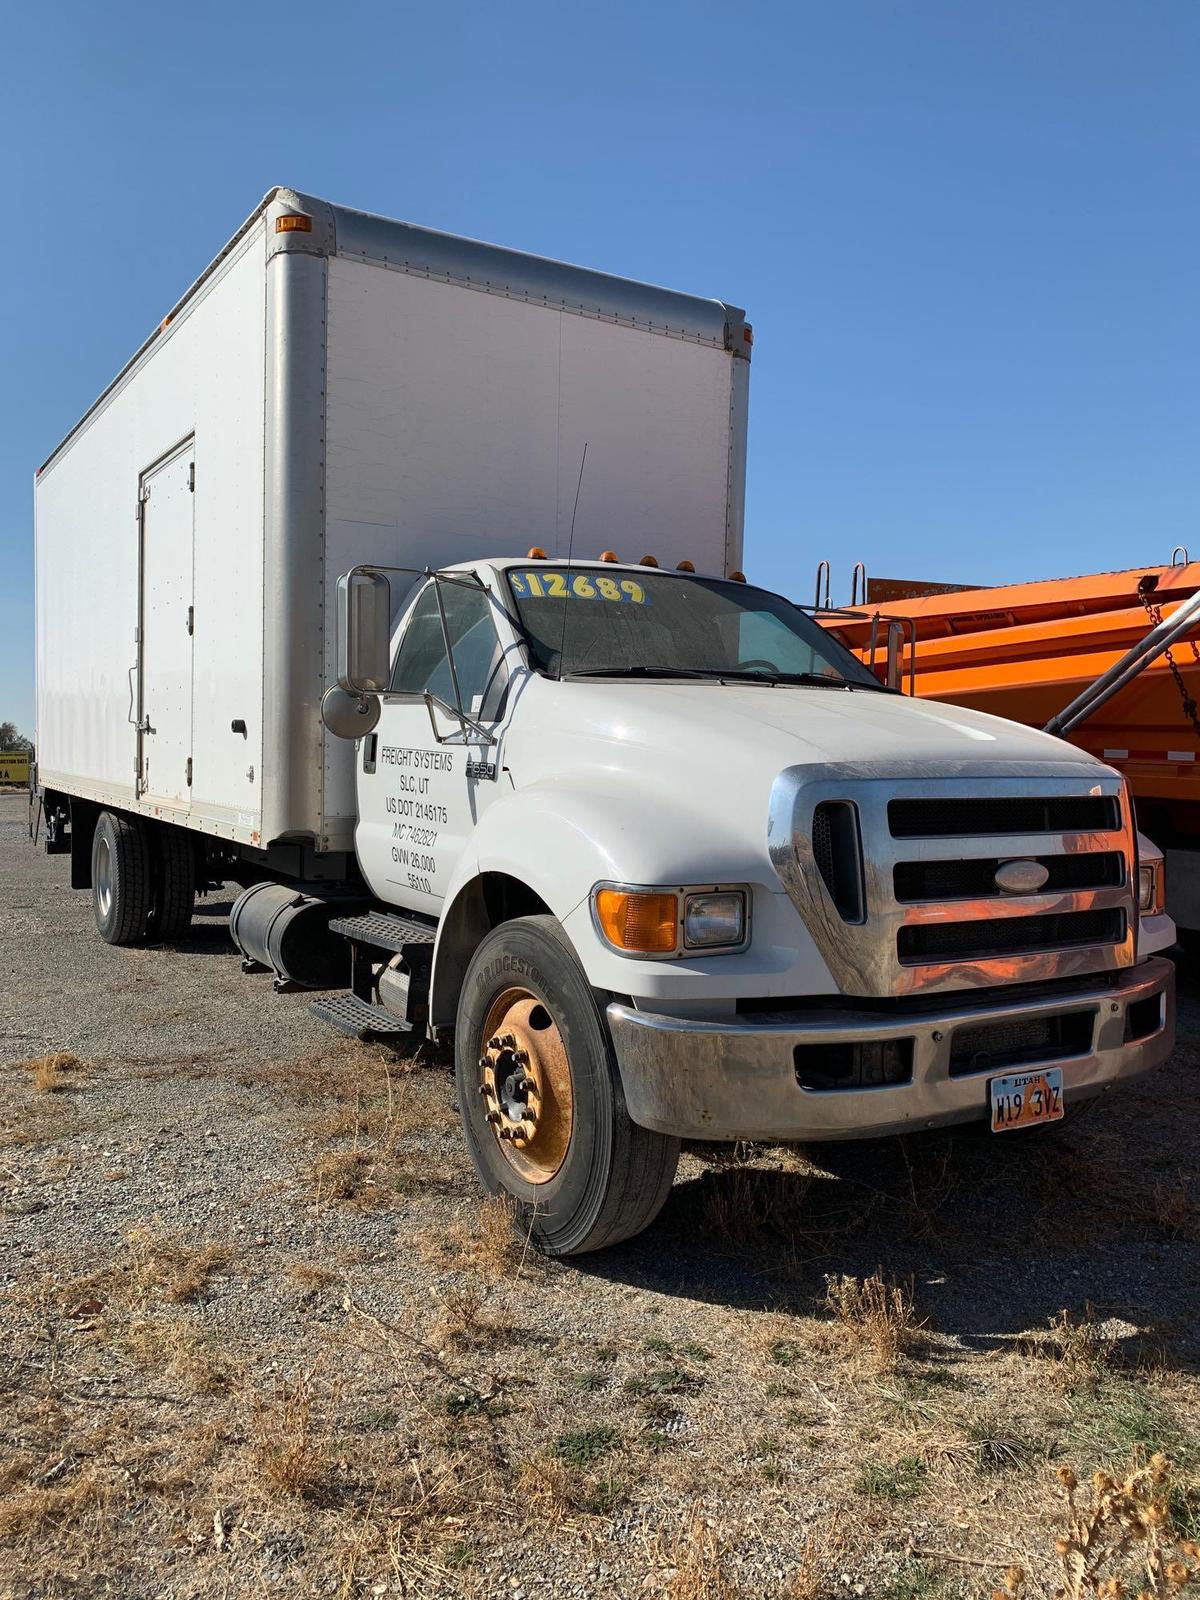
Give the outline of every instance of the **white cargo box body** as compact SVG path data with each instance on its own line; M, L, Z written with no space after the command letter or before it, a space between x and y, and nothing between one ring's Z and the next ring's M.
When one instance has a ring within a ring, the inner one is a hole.
M334 680L336 578L358 561L422 567L528 550L565 553L585 442L588 456L576 514L575 553L594 557L603 548L724 574L741 563L750 332L739 309L377 218L282 189L274 191L39 471L36 484L37 748L42 787L166 819L254 848L291 840L328 852L351 848L354 822L353 749L324 732L320 696Z

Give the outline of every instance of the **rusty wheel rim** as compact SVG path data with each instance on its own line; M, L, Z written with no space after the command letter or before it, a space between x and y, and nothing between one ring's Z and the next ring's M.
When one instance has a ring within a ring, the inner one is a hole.
M570 1070L563 1042L557 1026L544 1003L524 988L512 988L499 995L488 1010L483 1032L484 1044L479 1063L481 1096L486 1120L507 1163L527 1182L536 1185L547 1183L560 1170L567 1152L573 1126L573 1097Z

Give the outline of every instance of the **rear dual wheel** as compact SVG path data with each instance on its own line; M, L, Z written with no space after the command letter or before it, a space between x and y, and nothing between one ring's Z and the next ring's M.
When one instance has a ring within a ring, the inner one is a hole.
M469 966L460 998L455 1037L456 1072L460 1111L473 1163L488 1192L507 1195L516 1205L518 1226L544 1253L560 1256L601 1249L637 1234L655 1218L668 1196L678 1161L679 1141L637 1126L629 1117L603 1011L558 921L545 915L516 919L493 930L481 943Z
M181 937L190 926L195 898L195 855L191 840L185 831L166 824L148 825L142 818L104 811L96 821L92 849L92 887L95 922L103 940L114 945L134 945L146 939L169 940Z

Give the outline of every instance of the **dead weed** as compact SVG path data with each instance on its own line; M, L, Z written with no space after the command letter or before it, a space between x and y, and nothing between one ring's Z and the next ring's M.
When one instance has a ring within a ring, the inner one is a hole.
M827 1276L826 1281L826 1306L833 1314L851 1355L866 1355L878 1371L888 1372L895 1370L902 1356L913 1353L920 1347L924 1322L915 1316L913 1280L900 1281L884 1276L881 1268L863 1280L846 1274Z

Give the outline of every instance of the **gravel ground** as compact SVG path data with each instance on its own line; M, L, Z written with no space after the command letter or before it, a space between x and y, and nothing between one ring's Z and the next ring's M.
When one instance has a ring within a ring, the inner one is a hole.
M688 1152L664 1217L643 1239L597 1257L547 1265L514 1248L479 1196L458 1135L452 1076L437 1059L414 1062L343 1041L261 976L244 976L227 934L228 897L200 901L189 941L173 948L109 949L95 934L88 897L69 891L67 861L30 847L22 795L0 795L0 1268L6 1376L0 1391L0 1596L359 1594L522 1596L938 1596L989 1595L1013 1560L1028 1570L1029 1595L1051 1593L1059 1510L1052 1464L1069 1461L1081 1476L1161 1446L1180 1464L1174 1509L1181 1532L1200 1532L1200 1262L1196 988L1181 971L1180 1046L1141 1097L1113 1095L1049 1131L1001 1140L964 1132L853 1146ZM867 1314L838 1314L827 1280L868 1280L877 1268L905 1302L882 1340ZM59 1051L79 1058L39 1085L28 1063Z

